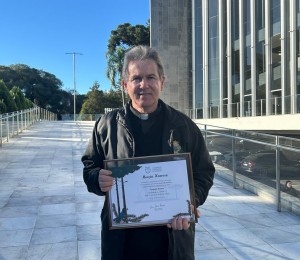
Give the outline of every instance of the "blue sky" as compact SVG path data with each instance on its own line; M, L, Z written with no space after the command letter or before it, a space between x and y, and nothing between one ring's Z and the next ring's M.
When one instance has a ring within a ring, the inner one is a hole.
M0 21L0 65L8 66L12 64L25 64L33 68L40 69L53 74L63 82L63 89L72 90L74 86L73 81L73 62L72 55L64 54L76 52L84 55L76 55L76 89L81 94L86 94L95 81L99 81L100 89L105 90L110 88L110 83L105 74L107 66L105 55L111 31L116 29L118 25L128 22L132 25L141 24L145 26L150 16L149 0L67 0L2 0L0 6L1 10Z

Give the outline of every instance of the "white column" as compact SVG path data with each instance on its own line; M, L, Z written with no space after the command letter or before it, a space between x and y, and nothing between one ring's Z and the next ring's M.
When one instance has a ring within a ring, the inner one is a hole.
M223 109L223 98L224 84L223 77L225 76L224 73L224 33L223 12L223 0L219 0L218 2L219 10L218 8L219 14L218 13L219 35L219 43L218 41L219 47L219 74L219 97L220 102L219 103L219 118L223 118L224 114Z
M193 101L192 108L194 112L196 111L196 95L195 86L196 88L195 77L196 73L203 73L199 71L196 72L195 59L196 52L195 51L196 46L195 39L195 0L193 0L192 3L192 83ZM196 113L194 113L193 118L195 118L196 114Z
M256 88L257 88L256 84L258 80L257 77L257 73L256 68L257 70L256 61L256 40L257 42L256 35L256 30L255 7L255 0L251 0L250 4L251 30L251 91L252 95L251 104L252 109L251 110L251 114L252 116L256 116Z
M270 7L270 0L265 0L265 43L266 63L266 115L270 115L271 109L271 101L270 103L271 92L270 92L272 80L272 53L271 38L270 33L271 35L270 12L271 12Z
M208 82L208 50L209 37L208 32L208 0L203 0L202 3L202 7L203 13L202 11L203 23L203 73L203 115L204 119L209 118L209 102L208 87L209 89Z
M287 69L286 70L287 65L286 60L287 62L287 52L286 45L287 41L286 36L286 2L285 0L281 0L281 12L280 10L281 16L281 39L280 37L281 45L281 100L282 114L285 114L285 107L286 85L287 79L286 75Z
M296 0L291 0L290 3L290 33L290 74L291 82L290 80L291 96L291 114L293 114L297 112L296 92L297 82L297 59L300 59L298 58L296 49L297 43L297 17Z
M244 0L240 0L239 3L239 40L240 58L239 56L240 64L240 116L243 117L244 115L244 99L245 79L245 44L244 15Z
M232 117L232 8L232 2L231 0L227 0L227 71L228 99L228 118Z

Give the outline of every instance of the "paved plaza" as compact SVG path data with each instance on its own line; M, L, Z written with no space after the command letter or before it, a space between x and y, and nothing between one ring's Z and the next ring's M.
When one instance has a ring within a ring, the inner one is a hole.
M104 199L88 192L82 178L82 164L80 159L92 131L93 122L57 121L53 122L43 121L35 124L28 129L0 147L0 260L17 259L39 260L70 259L86 260L91 259L100 259L100 211ZM204 206L200 207L202 215L196 229L196 237L195 250L196 259L212 260L249 259L300 259L300 217L287 212L277 212L274 204L245 190L232 188L232 184L216 175L214 185Z

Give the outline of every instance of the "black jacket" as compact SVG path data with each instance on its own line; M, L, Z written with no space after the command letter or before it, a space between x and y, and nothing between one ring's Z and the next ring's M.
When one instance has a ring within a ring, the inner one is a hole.
M135 156L135 143L131 133L132 132L128 116L128 112L130 108L130 102L122 108L115 110L106 114L97 121L94 128L92 137L89 141L86 151L82 157L82 161L84 165L83 175L88 191L101 196L106 194L100 190L98 182L99 169L104 168L103 160L107 159L130 158ZM196 208L204 203L208 195L209 190L213 184L213 179L215 170L206 147L204 140L199 128L192 120L182 113L165 104L161 99L160 102L164 116L164 124L162 136L162 148L163 154L169 154L187 152L191 154L195 194ZM102 245L102 259L121 259L124 234L123 230L108 230L108 214L107 207L104 206L101 213L102 227L101 241ZM185 231L177 231L169 230L169 259L194 259L194 238L195 226L191 225L189 229Z

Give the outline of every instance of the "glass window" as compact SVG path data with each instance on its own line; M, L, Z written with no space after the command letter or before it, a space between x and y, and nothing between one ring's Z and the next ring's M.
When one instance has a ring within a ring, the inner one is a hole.
M208 27L209 27L208 35L209 39L208 54L209 64L208 71L209 73L208 78L209 104L217 105L220 99L219 92L220 82L219 65L220 67L219 60L219 38L218 36L219 32L218 21L219 17L218 12L219 8L218 7L218 0L208 0L209 16L209 23Z
M202 16L202 2L201 0L199 1L194 1L195 3L195 42L195 95L195 108L202 108L203 106L203 40L202 42L203 37Z
M256 30L259 30L265 27L265 18L264 20L265 14L265 1L263 0L256 0L255 3L255 9L256 18L255 16L256 22Z
M239 0L234 0L232 3L232 44L233 48L232 53L232 97L233 103L238 102L239 102L240 98L239 94L240 92L239 88L240 78L240 61L239 40Z

